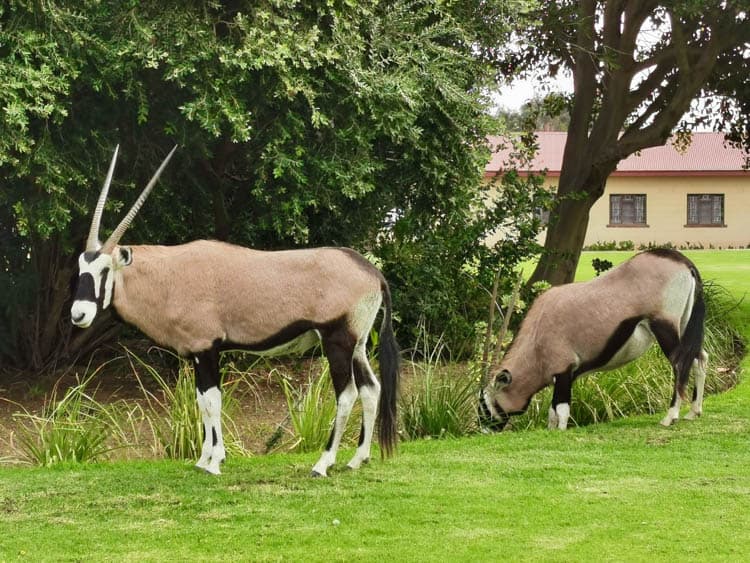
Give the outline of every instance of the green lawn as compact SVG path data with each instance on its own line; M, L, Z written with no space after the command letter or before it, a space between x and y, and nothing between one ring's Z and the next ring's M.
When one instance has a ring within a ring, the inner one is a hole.
M226 560L499 561L735 561L745 559L750 548L750 382L745 381L729 393L706 398L703 418L664 429L658 423L661 415L634 418L559 432L531 431L440 441L402 443L398 457L385 462L376 460L356 473L332 469L330 479L311 479L307 475L318 455L276 455L228 461L220 478L204 474L183 463L163 461L125 462L48 469L0 468L0 561L91 560L137 561ZM698 251L690 253L706 279L717 279L740 298L749 287L750 251ZM744 302L733 314L742 324L745 336L750 338L750 303ZM627 254L597 252L584 255L583 267L595 256L618 261ZM337 466L341 468L353 451L344 451Z

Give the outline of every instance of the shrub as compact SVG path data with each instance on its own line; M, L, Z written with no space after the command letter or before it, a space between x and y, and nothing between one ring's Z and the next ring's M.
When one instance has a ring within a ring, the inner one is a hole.
M476 432L478 428L476 417L476 399L478 391L477 377L458 377L448 374L442 374L429 370L408 398L402 400L401 415L403 434L409 439L429 437L435 438L464 436Z
M282 378L282 384L287 404L292 430L292 442L286 446L291 450L298 452L310 452L319 451L325 447L330 435L337 408L328 363L325 359L321 359L322 369L316 377L311 375L307 384L302 388L296 388L288 378Z
M630 251L635 250L636 246L634 242L630 240L618 241L599 241L584 247L583 250L588 251Z
M592 261L592 267L594 268L597 277L604 272L605 272L613 267L613 263L610 261L605 259L594 258Z
M479 374L470 369L457 374L455 370L447 371L443 358L443 345L440 338L437 345L421 351L422 361L416 362L412 360L410 364L412 371L410 379L413 383L401 398L401 426L404 436L409 439L430 437L435 438L464 436L477 431L478 427L476 416L476 399L479 387ZM427 346L431 340L423 329L423 346Z
M117 411L117 405L107 406L97 403L85 389L96 373L68 389L61 400L57 401L57 387L54 388L50 398L45 401L42 414L35 415L25 411L15 415L19 422L19 439L22 455L31 463L45 467L64 462L88 462L98 460L113 448L107 444L108 438L119 430Z
M539 215L533 212L551 206L551 194L542 186L542 176L522 176L512 170L504 175L497 186L484 186L481 192L455 193L450 198L463 198L460 205L449 213L436 216L433 209L424 209L426 217L407 210L389 232L385 233L376 252L382 263L383 272L391 285L399 323L399 338L403 346L411 346L421 338L421 322L427 326L433 339L440 335L444 350L457 359L469 359L473 353L477 336L477 323L486 319L487 297L499 264L503 268L502 293L510 293L519 265L541 250L535 239L542 226ZM492 247L486 243L491 238L500 238Z

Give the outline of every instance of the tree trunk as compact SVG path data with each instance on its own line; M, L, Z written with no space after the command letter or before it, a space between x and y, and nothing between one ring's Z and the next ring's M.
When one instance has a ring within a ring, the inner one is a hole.
M584 187L575 188L569 183L561 183L558 188L558 204L553 211L551 220L548 226L545 241L545 248L538 264L528 283L531 284L538 281L548 281L552 286L573 282L583 246L589 222L589 213L594 203L602 196L606 179L606 172L603 177Z
M21 265L18 270L25 269L29 275L26 285L19 289L19 298L13 309L12 325L17 329L10 331L15 343L6 349L1 359L5 365L34 373L48 373L92 352L96 347L110 339L120 330L120 323L116 322L109 310L98 316L94 327L84 330L74 328L70 320L69 309L72 299L72 289L77 271L75 267L76 257L63 249L64 245L57 235L47 239L34 239L32 258Z
M545 249L536 268L529 281L530 284L539 281L547 281L553 285L559 285L573 281L580 256L589 220L589 212L592 204L587 201L563 201L555 211L557 218L549 224L545 241Z
M219 240L228 241L231 233L231 223L229 213L226 206L224 188L224 178L228 167L232 158L237 151L238 144L232 143L230 138L225 138L218 146L214 152L214 156L209 160L202 160L201 165L204 179L208 185L211 194L214 218L214 236Z

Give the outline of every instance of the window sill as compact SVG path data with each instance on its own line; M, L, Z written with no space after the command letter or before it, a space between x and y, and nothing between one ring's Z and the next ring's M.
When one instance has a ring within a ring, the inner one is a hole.
M684 228L727 228L727 224L686 224L685 223Z
M646 224L607 224L607 228L650 228L650 225Z

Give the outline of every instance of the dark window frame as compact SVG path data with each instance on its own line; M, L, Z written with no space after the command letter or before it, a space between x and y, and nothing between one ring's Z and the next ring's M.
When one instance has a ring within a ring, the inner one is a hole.
M726 227L725 218L725 202L726 198L724 193L693 193L686 196L687 215L685 227L714 228L719 228Z
M647 194L640 193L636 194L632 193L618 193L609 195L609 220L608 227L645 228L649 227L647 220ZM633 208L624 212L624 203ZM627 219L632 216L632 220ZM641 202L639 210L639 201Z

